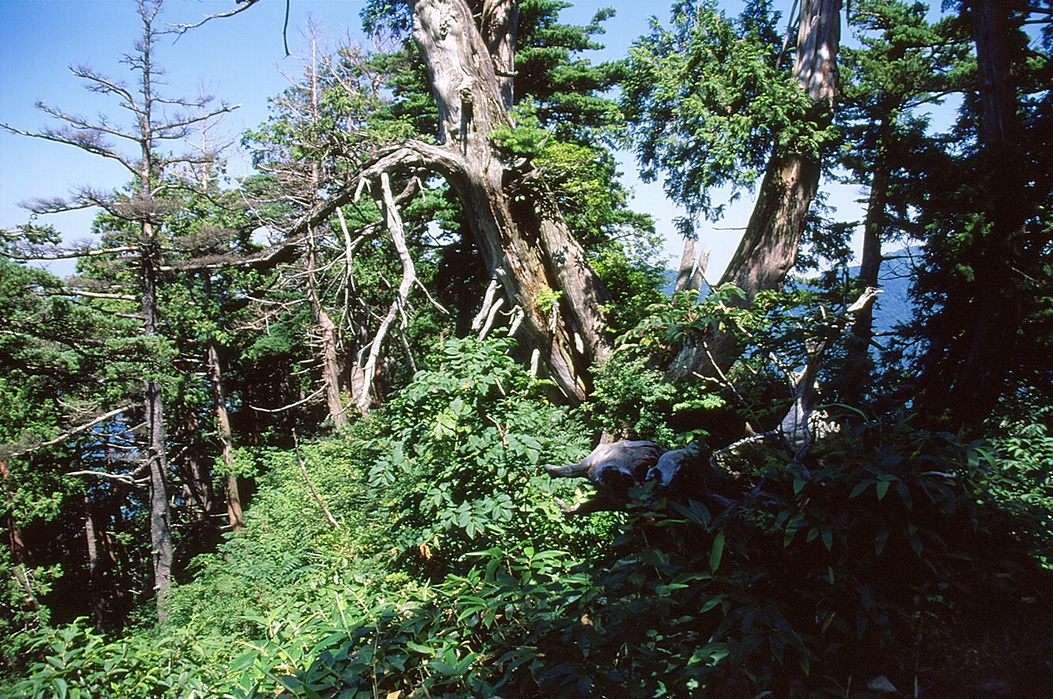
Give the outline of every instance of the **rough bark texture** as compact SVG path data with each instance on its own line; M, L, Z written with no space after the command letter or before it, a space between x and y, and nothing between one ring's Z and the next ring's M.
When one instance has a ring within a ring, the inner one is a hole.
M510 109L513 103L513 97L515 66L515 55L519 13L518 0L485 0L482 14L481 31L493 61L497 79L505 109Z
M147 378L144 388L144 403L148 436L146 447L146 456L148 468L151 548L151 556L159 620L165 621L167 593L171 583L174 552L172 539L167 484L167 463L166 456L163 400L160 382L154 378ZM157 296L157 243L150 223L142 223L143 244L140 253L141 307L144 319L143 332L149 339L158 335L159 310Z
M519 187L518 177L492 148L490 136L497 127L512 126L509 116L518 3L510 0L487 1L479 28L465 0L416 0L413 4L413 34L427 68L440 119L440 146L412 143L380 158L363 175L373 180L382 172L403 173L405 168L442 173L459 196L472 234L491 277L498 280L511 308L518 308L521 319L516 334L523 357L534 356L542 370L572 402L583 399L588 389L587 366L607 353L609 345L601 308L610 299L601 282L589 268L584 250L573 238L551 195L541 187Z
M231 471L234 459L233 454L233 440L229 414L226 404L226 394L221 362L215 342L210 340L207 347L207 362L217 423L217 430L220 441L223 461L227 468L224 486L228 525L234 531L240 530L244 525L243 512L237 478Z
M776 153L771 157L759 190L757 200L743 237L719 284L735 284L744 291L747 305L761 291L779 288L796 259L809 208L816 194L821 171L817 157L807 153ZM828 114L838 90L838 73L836 60L840 37L840 16L841 0L803 0L794 69L794 78L808 94L820 115ZM666 373L671 381L683 380L695 375L711 376L730 365L737 353L737 344L732 338L723 335L712 338L704 348L693 342L686 343Z

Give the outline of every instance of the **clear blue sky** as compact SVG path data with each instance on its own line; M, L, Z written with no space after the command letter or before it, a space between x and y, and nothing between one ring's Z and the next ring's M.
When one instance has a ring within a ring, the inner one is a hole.
M132 0L0 0L0 121L25 130L36 130L50 121L34 107L37 100L83 116L117 115L112 103L87 92L69 70L72 65L87 64L102 74L132 82L134 78L119 61L121 53L130 52L141 27ZM203 89L230 104L241 105L224 123L232 136L267 119L267 100L289 85L282 73L294 74L299 70L295 55L302 46L301 31L310 16L321 23L334 42L345 33L365 43L358 18L365 0L292 0L288 39L294 57L285 57L282 36L285 0L265 0L235 17L214 20L181 36L174 44L166 39L159 46L157 60L168 72L166 94L191 98ZM29 214L17 204L35 197L60 196L79 185L113 189L128 179L119 165L62 145L0 132L0 227L10 228L26 221ZM621 57L633 39L646 32L648 16L668 17L669 0L579 0L562 14L564 21L585 24L600 7L615 7L616 17L606 23L605 50L592 60ZM671 257L680 253L671 220L678 214L657 185L639 184L632 161L626 160L627 182L636 192L635 208L654 214L660 232L669 239L667 248ZM207 14L227 11L235 6L233 0L168 0L161 20L170 23L194 23ZM727 231L703 232L701 246L714 248L708 277L717 278L737 245L737 233ZM46 217L69 241L88 235L91 212ZM751 202L747 201L734 209L720 226L743 226ZM247 167L237 154L231 154L233 172ZM59 274L68 273L68 269L52 269Z

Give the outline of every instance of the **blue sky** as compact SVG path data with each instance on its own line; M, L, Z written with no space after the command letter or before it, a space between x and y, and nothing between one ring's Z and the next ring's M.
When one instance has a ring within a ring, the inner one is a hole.
M132 82L135 78L119 60L122 53L130 52L141 26L132 0L0 0L0 95L0 121L30 131L50 123L34 105L40 99L67 112L92 116L117 113L111 102L86 92L68 68L86 63L99 73ZM312 16L335 43L345 32L368 45L361 32L359 15L365 0L292 0L288 37L293 57L285 57L282 36L285 0L262 0L251 9L233 17L214 20L181 36L174 44L165 39L157 48L157 62L168 70L166 95L191 97L203 90L239 108L225 120L224 129L232 136L267 119L267 99L289 85L282 73L295 74L298 70L296 51L303 46L301 30ZM120 166L70 147L0 132L0 227L9 228L27 221L28 213L17 204L35 197L62 196L75 186L118 187L127 179ZM623 56L632 40L646 31L649 15L668 16L668 1L580 0L562 13L563 21L584 24L602 7L615 7L616 17L606 23L606 50L591 58L598 60ZM631 159L625 159L626 181L636 193L634 208L654 214L660 232L666 237L669 257L678 256L680 247L671 220L680 213L665 197L659 185L639 183ZM235 7L233 0L168 0L161 20L170 23L191 23L210 13L223 12ZM717 278L737 245L737 232L711 229L702 233L701 246L713 248L709 277ZM68 239L84 238L90 230L91 211L46 217ZM744 226L751 204L748 196L718 225L722 228ZM247 165L237 153L231 155L233 172L244 172ZM62 275L66 269L52 269Z

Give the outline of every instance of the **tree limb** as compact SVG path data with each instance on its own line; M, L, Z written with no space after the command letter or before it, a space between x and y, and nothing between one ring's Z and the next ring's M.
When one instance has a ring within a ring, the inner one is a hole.
M304 478L310 494L322 510L328 522L336 529L340 529L341 525L334 517L324 502L315 488L307 470L305 462L301 454L299 443L295 430L293 430L292 434L294 442L294 448L297 460L302 474Z
M88 422L71 429L64 433L54 438L14 452L9 455L12 458L25 455L46 447L58 444L72 437L82 433L107 420L132 409L136 404L126 405L103 414Z
M378 193L374 185L373 196L381 210L397 251L403 270L403 277L387 314L381 323L373 340L363 373L364 377L362 389L357 401L358 407L362 414L366 414L372 402L371 395L376 365L383 343L392 323L399 314L404 314L404 309L410 292L417 280L414 265L405 240L403 223L390 188L390 179L387 171L381 171L379 178L380 184Z

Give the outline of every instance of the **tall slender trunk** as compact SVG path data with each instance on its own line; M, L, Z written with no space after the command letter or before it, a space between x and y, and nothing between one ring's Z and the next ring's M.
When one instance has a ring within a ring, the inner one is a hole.
M89 576L89 593L95 628L101 630L105 624L102 591L102 571L98 548L98 543L93 514L90 495L86 492L83 497L84 513L84 529L88 562Z
M340 366L338 355L338 338L337 327L324 308L319 294L316 273L318 265L315 232L312 228L308 233L307 274L307 289L309 301L316 324L320 332L320 348L319 357L322 367L322 377L330 420L337 429L345 428L350 424L341 395Z
M337 429L345 428L350 424L341 395L341 373L338 355L338 329L324 308L318 289L317 271L318 267L318 257L316 231L313 227L307 230L307 272L308 296L315 323L320 332L320 348L319 357L322 367L322 377L330 420ZM309 74L311 97L310 105L313 119L317 121L320 117L320 96L319 73L316 43L312 37L311 69ZM309 177L310 197L315 198L321 187L321 170L319 162L312 162Z
M167 594L171 583L174 553L172 539L167 481L166 443L162 389L160 381L153 376L148 376L144 383L144 403L148 436L146 451L149 480L149 501L152 563L159 621L163 622L166 616ZM151 223L145 222L141 226L142 240L140 252L141 307L144 321L143 330L148 339L158 337L159 311L157 293L158 244ZM152 366L149 373L154 374L158 368Z
M234 531L240 530L244 525L243 514L237 478L233 471L234 460L232 431L226 401L226 394L221 361L215 341L210 338L207 344L207 363L215 409L218 435L221 443L221 455L226 468L224 486L228 525Z
M872 169L867 208L864 220L861 260L857 280L859 288L878 287L880 267L882 260L882 237L888 225L888 189L891 177L888 154L888 140L893 129L888 116L882 118L877 131L875 160ZM873 338L873 305L868 305L856 315L846 342L846 362L842 393L843 402L853 405L860 403L872 378L873 362L871 355L871 345Z
M1028 200L1026 162L1021 145L1016 84L1009 53L1011 44L1010 7L1008 0L973 0L962 5L970 16L976 49L980 112L978 179L982 181L980 205L989 225L964 239L956 259L944 263L970 266L973 278L951 289L944 308L957 307L960 326L955 336L929 350L929 374L919 404L932 415L947 412L955 428L976 429L990 416L1005 388L1005 381L1018 348L1019 305L1013 285L1019 274L1024 224L1035 205Z
M744 304L749 304L760 291L778 289L795 262L810 206L816 194L821 173L820 163L816 155L809 153L782 153L776 150L769 160L747 228L719 284L735 284L745 292ZM838 88L838 71L836 61L840 40L841 0L802 0L793 76L811 98L818 121L828 120ZM674 381L686 380L695 375L711 376L728 367L739 353L738 343L726 333L716 333L704 343L692 341L687 342L666 372L667 379Z

